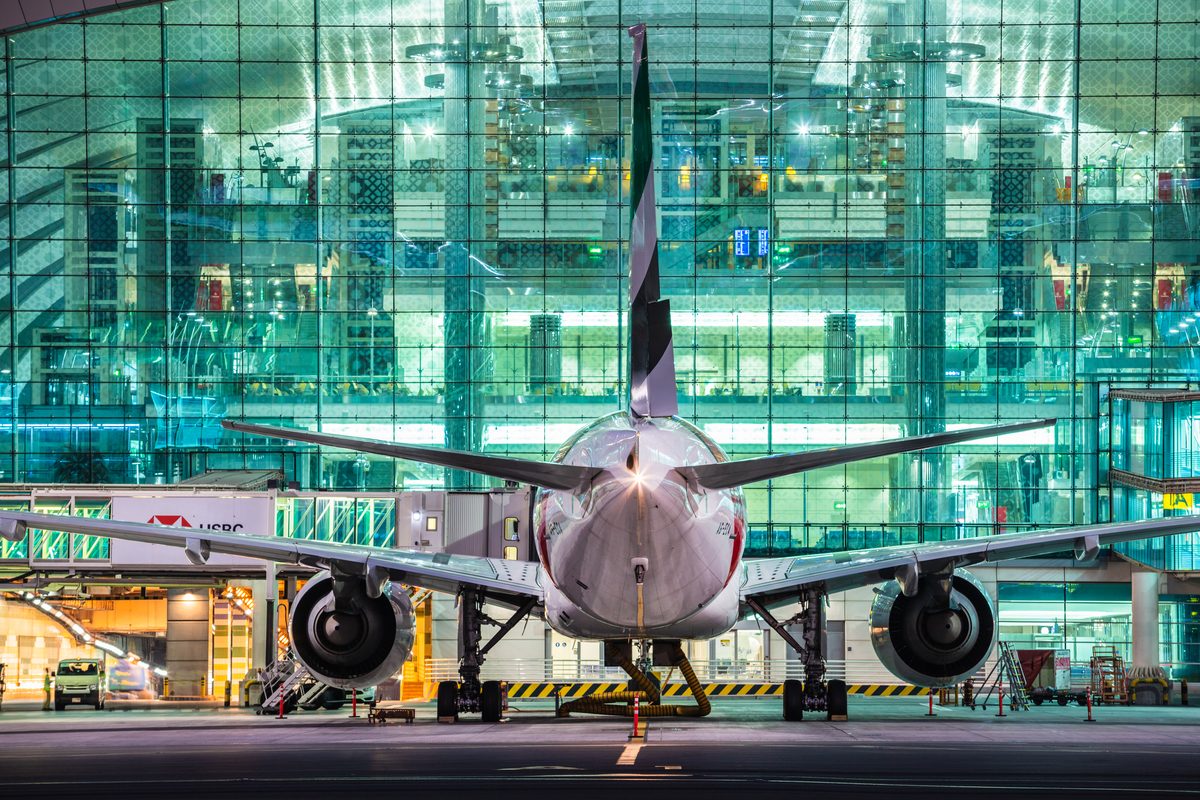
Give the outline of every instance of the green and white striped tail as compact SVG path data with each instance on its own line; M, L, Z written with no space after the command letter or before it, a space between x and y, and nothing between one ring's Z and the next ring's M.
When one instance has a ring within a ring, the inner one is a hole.
M678 410L669 301L660 297L653 153L648 65L645 23L639 23L628 30L633 41L632 86L631 228L630 241L630 409L636 415L646 417L674 416Z

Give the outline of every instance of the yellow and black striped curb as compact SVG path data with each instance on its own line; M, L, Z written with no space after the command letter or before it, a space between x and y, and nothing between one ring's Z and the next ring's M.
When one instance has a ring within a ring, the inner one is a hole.
M885 696L922 696L927 695L932 691L928 688L908 685L872 684L850 684L847 688L849 694L880 697Z
M558 683L536 682L513 682L508 684L508 698L515 699L553 698L556 694L563 699L572 699L602 693L628 691L628 682L566 682ZM782 683L711 683L704 686L705 693L710 696L720 697L737 696L741 697L782 695ZM848 693L869 696L915 696L928 694L930 689L908 685L874 684L851 684L847 686ZM670 683L664 692L667 697L687 696L691 694L685 682Z

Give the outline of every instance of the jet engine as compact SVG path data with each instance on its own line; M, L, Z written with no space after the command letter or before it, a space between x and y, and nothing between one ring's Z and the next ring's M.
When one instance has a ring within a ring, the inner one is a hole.
M359 578L336 578L324 571L308 581L293 601L289 624L292 649L299 660L318 680L331 686L346 689L373 686L397 673L411 653L415 635L415 616L409 593L399 586L387 582L381 595L373 598L367 593L365 581ZM344 582L336 599L334 589L335 580Z
M977 579L967 571L957 570L950 576L922 576L916 584L916 591L906 596L898 580L891 580L878 589L872 608L870 622L872 644L878 657L892 674L914 685L937 688L951 686L976 672L994 648L998 635L995 609L992 600Z

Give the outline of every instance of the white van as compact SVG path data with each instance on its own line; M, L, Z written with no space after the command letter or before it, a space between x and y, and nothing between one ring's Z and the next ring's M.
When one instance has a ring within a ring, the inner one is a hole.
M59 662L55 678L55 709L61 711L68 705L91 705L98 711L103 708L107 692L106 676L103 661L99 659L67 659Z

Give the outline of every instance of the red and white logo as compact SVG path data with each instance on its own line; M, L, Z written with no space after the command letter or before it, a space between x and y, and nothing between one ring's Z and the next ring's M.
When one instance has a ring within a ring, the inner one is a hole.
M148 523L187 528L193 527L186 517L179 515L154 515L149 518Z
M226 522L210 523L202 523L197 526L192 524L184 515L174 515L156 514L149 518L148 523L185 528L192 528L197 527L205 529L223 531L241 531L244 527L242 523L230 523Z

